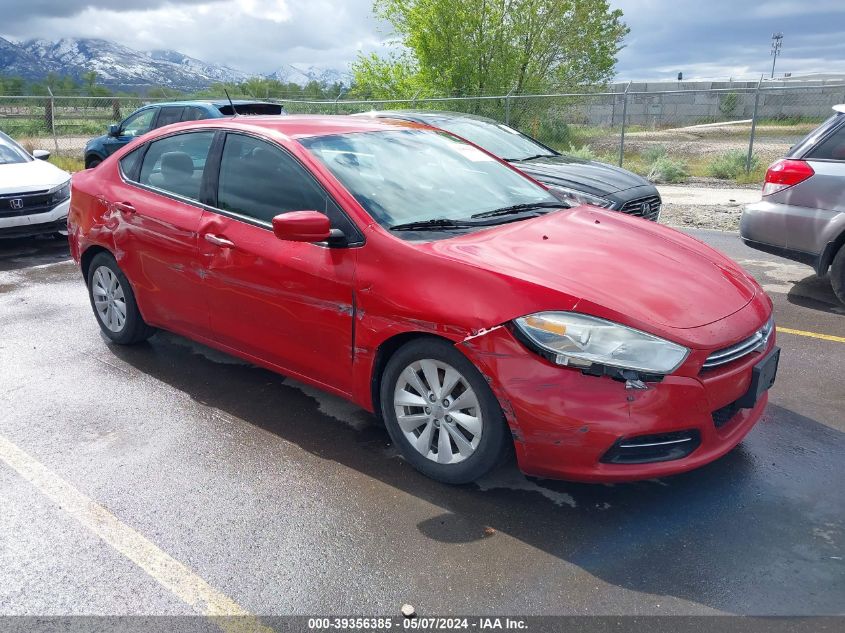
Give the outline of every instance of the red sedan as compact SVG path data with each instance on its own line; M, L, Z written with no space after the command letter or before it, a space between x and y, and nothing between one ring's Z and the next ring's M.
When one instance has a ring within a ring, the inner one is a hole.
M533 180L469 143L430 128L349 118L292 116L283 118L235 118L179 124L155 130L74 179L68 226L73 256L81 266L95 316L104 334L117 344L138 343L163 328L340 395L379 415L409 462L430 477L454 484L482 477L513 445L521 470L531 475L589 481L619 481L668 475L701 466L732 450L761 416L778 364L771 302L754 280L730 259L679 232L635 218L587 206L566 207Z

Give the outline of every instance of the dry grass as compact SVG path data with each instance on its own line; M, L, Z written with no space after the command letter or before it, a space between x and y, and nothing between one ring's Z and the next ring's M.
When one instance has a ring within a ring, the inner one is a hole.
M54 165L71 173L84 170L85 169L84 162L81 158L75 157L71 157L60 155L53 155L48 160Z

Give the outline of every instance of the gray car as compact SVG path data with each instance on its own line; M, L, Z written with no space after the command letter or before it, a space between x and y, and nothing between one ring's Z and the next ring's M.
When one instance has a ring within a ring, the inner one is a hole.
M768 168L761 201L745 206L742 217L740 231L743 241L751 247L812 266L820 277L830 271L831 286L839 300L845 303L845 105L834 106L835 114L792 148L786 156Z

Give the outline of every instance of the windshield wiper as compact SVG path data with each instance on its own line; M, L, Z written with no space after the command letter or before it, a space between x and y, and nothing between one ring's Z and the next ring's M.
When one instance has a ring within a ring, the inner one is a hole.
M554 154L544 153L546 154L538 154L522 158L506 158L505 160L508 162L521 162L533 160L541 158L545 158L554 156Z
M565 202L541 202L537 203L519 204L472 215L471 218L486 218L493 217L516 214L541 209L557 209L568 208Z
M468 222L443 218L431 219L398 224L390 227L390 230L401 231L430 230L445 230L467 228L474 227L478 225Z

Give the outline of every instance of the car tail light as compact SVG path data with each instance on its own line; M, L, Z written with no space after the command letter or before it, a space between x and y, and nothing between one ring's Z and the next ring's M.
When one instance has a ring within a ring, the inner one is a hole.
M800 183L814 175L814 171L810 165L804 161L800 160L786 159L781 159L770 166L767 171L763 188L762 195L765 196L773 194Z

